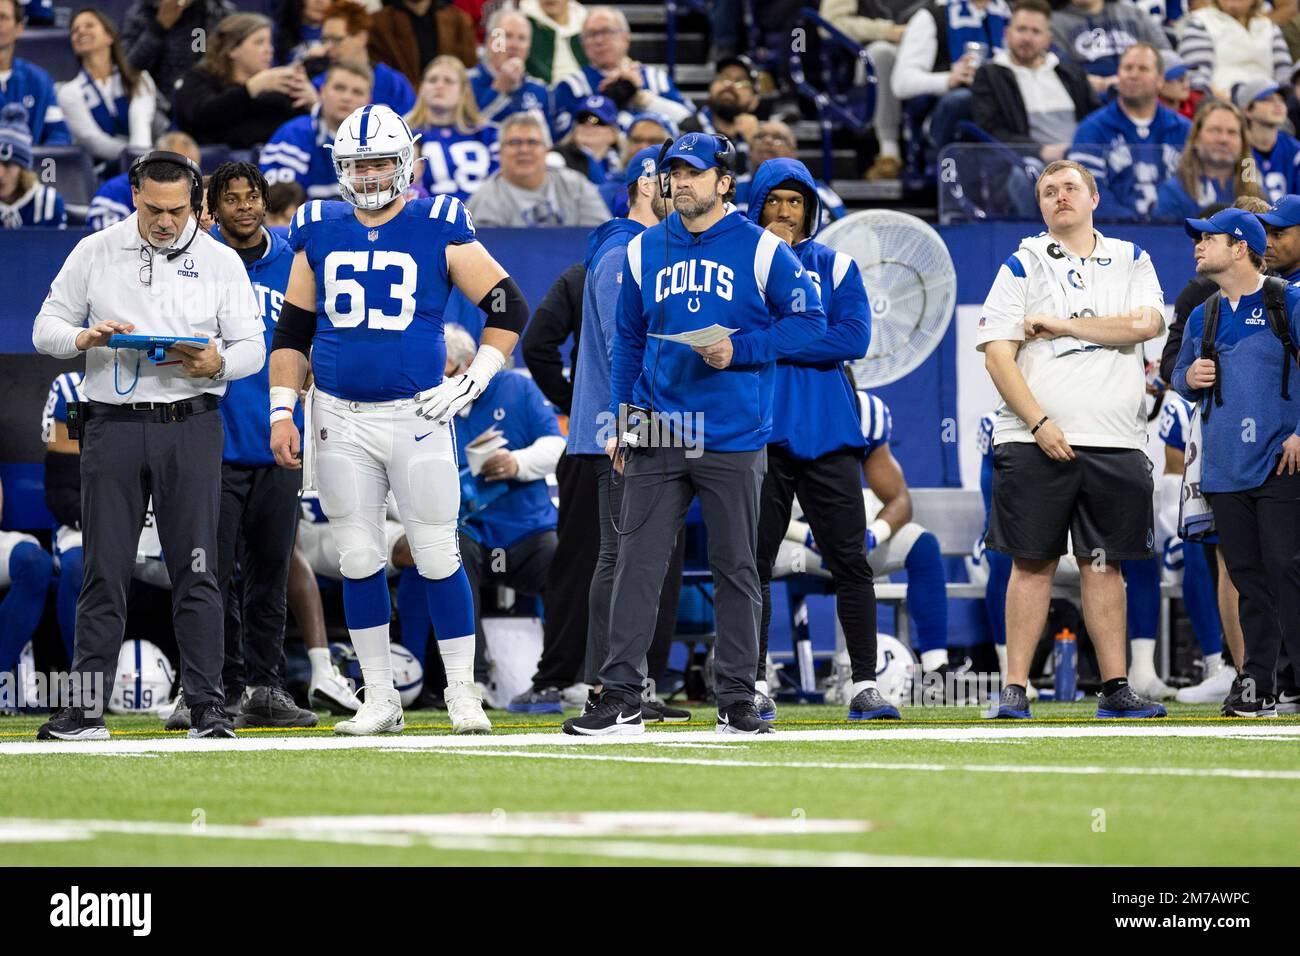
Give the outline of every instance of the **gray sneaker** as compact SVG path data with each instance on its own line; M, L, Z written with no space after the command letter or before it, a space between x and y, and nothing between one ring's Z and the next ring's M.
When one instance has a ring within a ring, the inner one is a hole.
M684 723L691 721L691 715L688 710L672 707L653 697L647 698L643 697L641 701L642 718L644 723Z
M1001 688L999 697L996 701L991 701L989 711L984 715L986 719L1032 719L1025 689L1018 686L1008 684Z
M170 731L189 730L191 726L191 716L190 709L184 698L183 690L178 690L174 710L165 722L164 729Z
M243 695L241 711L235 719L235 726L239 728L252 727L315 727L319 720L315 712L299 708L290 696L280 687L248 687Z
M1167 710L1163 705L1140 696L1131 686L1126 684L1108 696L1098 695L1096 717L1100 719L1153 718L1162 718L1167 716Z

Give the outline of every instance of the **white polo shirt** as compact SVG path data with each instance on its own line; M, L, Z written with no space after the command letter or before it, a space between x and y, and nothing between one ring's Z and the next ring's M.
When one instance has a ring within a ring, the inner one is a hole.
M81 355L75 344L79 331L100 321L113 320L134 325L136 334L207 337L215 340L227 364L222 379L189 378L179 362L152 363L142 351L101 347L87 350L83 389L87 400L111 404L178 401L204 394L223 395L228 381L255 373L265 364L266 350L261 310L237 252L200 231L192 218L172 250L155 250L139 234L137 213L81 240L69 256L51 286L33 327L33 342L38 351L66 360ZM169 261L167 253L186 247L184 252Z
M1023 342L1015 360L1032 394L1072 446L1144 449L1147 443L1147 424L1144 406L1145 362L1141 343L1056 354L1050 340L1025 341L1023 322L1028 315L1057 313L1053 295L1054 279L1036 256L1021 248L1002 265L982 309L975 345L981 351L988 342L1002 340ZM1103 317L1150 306L1163 315L1163 295L1150 256L1137 245L1096 234L1096 245L1087 260L1074 259L1093 313ZM1033 442L1032 423L1024 423L1004 404L998 409L993 438L994 445L1006 442Z

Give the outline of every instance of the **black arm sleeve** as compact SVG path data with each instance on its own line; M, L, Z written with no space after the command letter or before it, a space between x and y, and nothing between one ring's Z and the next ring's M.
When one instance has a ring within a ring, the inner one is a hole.
M1170 382L1176 363L1187 320L1194 309L1219 290L1217 284L1206 278L1197 275L1183 289L1176 300L1173 320L1170 325L1160 361L1160 377L1166 384Z
M60 524L76 528L80 527L81 513L80 483L80 454L47 451L44 460L44 482L46 505Z
M523 332L529 317L528 305L521 291L513 279L508 275L499 282L479 301L478 306L487 316L485 327L499 328L519 334Z
M562 274L547 292L530 322L523 338L522 353L525 363L538 386L548 400L566 415L571 411L573 389L572 382L564 376L564 361L560 349L571 334L575 343L572 355L576 355L582 315L582 292L586 270L582 264L574 264Z
M282 306L272 341L271 351L285 348L297 350L305 355L309 355L313 338L316 330L317 318L315 313L285 301Z

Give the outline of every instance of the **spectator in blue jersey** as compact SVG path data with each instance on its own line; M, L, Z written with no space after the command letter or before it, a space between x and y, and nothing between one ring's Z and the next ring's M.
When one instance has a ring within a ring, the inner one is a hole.
M531 21L520 12L502 7L489 17L483 55L478 64L468 72L477 105L484 119L497 124L516 111L534 111L542 113L550 124L551 118L550 92L543 81L525 73L532 37Z
M126 58L116 27L107 16L96 10L87 9L77 12L70 24L71 45L82 67L77 77L60 85L58 101L73 140L98 161L115 160L128 146L147 149L154 137L154 124L157 111L157 92L148 71L137 71Z
M562 137L568 132L582 103L592 94L602 94L612 99L620 112L620 126L625 127L632 114L645 111L659 112L679 123L692 114L692 109L665 70L659 67L643 65L629 57L630 29L625 15L617 8L605 6L589 8L582 30L582 44L589 62L578 72L566 77L552 87L554 135Z
M1170 49L1169 41L1155 19L1131 3L1114 0L1074 0L1052 14L1052 28L1055 48L1063 60L1074 63L1086 70L1095 91L1104 96L1116 85L1121 58L1128 49L1139 43L1149 44L1158 50Z
M761 488L758 527L757 566L763 613L760 621L754 703L760 719L773 720L777 714L766 679L767 633L771 615L771 581L774 564L791 519L791 506L797 494L835 583L838 614L854 670L849 719L899 718L899 712L882 698L875 686L876 652L876 606L867 551L891 536L888 522L867 528L860 487L864 445L858 403L842 363L864 357L871 338L871 307L857 266L851 257L814 241L820 223L819 202L813 180L805 166L797 160L776 158L765 161L755 174L748 218L787 245L818 288L828 322L825 335L777 359L772 394L772 426L766 450L767 465Z
M317 101L316 93L302 65L272 67L271 20L259 14L239 13L222 20L214 33L208 35L204 58L177 81L171 98L176 125L193 136L199 143L223 143L235 149L247 149L267 141L276 130L294 116L307 112Z
M1154 218L1161 220L1178 220L1196 217L1202 207L1216 203L1230 204L1239 197L1262 195L1245 131L1246 121L1240 110L1228 103L1211 100L1201 106L1192 125L1175 175L1164 180L1158 189Z
M1160 103L1158 95L1162 80L1160 52L1146 43L1130 46L1121 56L1114 99L1085 118L1076 129L1067 157L1079 163L1094 176L1101 199L1098 205L1099 214L1109 219L1129 220L1149 218L1155 210L1160 184L1176 174L1179 158L1191 128L1189 121Z
M352 0L335 0L324 13L320 42L325 52L326 63L334 65L349 62L365 66L373 72L373 85L370 102L388 106L401 116L407 113L415 106L416 97L414 89L405 76L385 63L371 60L368 49L370 16L362 6ZM327 68L312 79L319 93L329 72Z
M135 210L134 199L129 181L128 174L124 172L107 180L92 197L87 218L87 225L94 230L99 230L128 217ZM188 157L198 166L201 161L201 150L190 135L180 132L170 132L164 134L154 142L154 149L176 152Z
M11 531L0 531L0 627L0 714L14 712L18 707L36 703L9 697L8 691L15 691L20 683L16 679L17 666L24 647L32 638L42 618L53 570L53 558L32 535ZM3 500L3 489L0 487L0 504Z
M274 63L281 65L287 65L307 58L320 48L324 31L324 20L326 11L331 5L330 0L279 0L276 9L274 25Z
M755 137L760 121L770 118L772 104L764 101L759 92L758 70L748 56L741 55L723 58L716 64L716 74L709 87L709 99L699 111L680 123L681 132L721 133L731 139L737 150L737 171L740 175L751 171L749 156L750 143Z
M280 668L286 613L286 590L299 512L301 472L278 467L270 450L270 426L267 412L268 372L264 364L261 370L231 384L220 406L224 435L216 582L224 599L226 653L222 684L228 701L240 700L236 726L315 726L316 714L298 708L281 684ZM207 205L216 223L209 235L233 249L243 262L260 306L268 349L284 298L294 254L285 239L264 229L268 183L259 170L247 162L221 164L207 181Z
M212 37L216 33L219 23L235 11L235 5L227 0L136 0L125 14L122 35L127 57L136 69L146 71L152 76L161 96L169 103L176 83L202 57L203 47L195 44L196 36Z
M891 82L894 95L901 101L922 97L937 97L929 115L929 141L936 151L955 139L958 123L971 117L971 84L980 65L995 51L1005 49L1004 31L1012 13L1006 0L935 0L922 6L908 20L899 48Z
M548 156L548 162L564 166L585 176L595 185L602 186L612 176L617 179L622 165L620 156L624 146L623 136L617 124L617 111L611 100L601 95L594 95L587 98L576 114L576 120L568 133L554 147Z
M1229 101L1236 84L1256 80L1272 80L1280 85L1288 82L1291 70L1291 56L1281 29L1265 12L1262 0L1213 0L1208 4L1193 11L1185 19L1179 43L1179 52L1189 67L1193 88L1206 90L1218 99Z
M1271 203L1300 191L1300 144L1295 137L1281 128L1287 121L1287 106L1280 87L1270 80L1255 80L1241 83L1233 90L1233 102L1242 112L1246 120L1246 134L1259 178L1260 187L1265 199Z
M13 229L36 226L66 228L67 215L62 197L53 188L39 181L33 169L32 144L25 110L18 104L7 104L0 111L0 228Z
M1216 281L1221 292L1191 312L1171 383L1181 397L1200 404L1202 428L1201 489L1213 511L1220 549L1240 597L1240 615L1245 641L1244 664L1223 709L1224 716L1262 717L1276 714L1276 668L1283 645L1290 662L1300 661L1300 459L1300 395L1293 391L1294 342L1300 341L1300 287L1286 284L1282 316L1268 315L1265 284L1264 270L1267 241L1262 224L1243 210L1223 210L1207 220L1189 219L1185 227L1196 239L1197 272ZM1218 314L1208 349L1201 342L1208 328L1207 307L1213 303ZM1243 438L1243 421L1251 423L1249 438Z
M761 124L754 138L751 151L751 169L757 171L764 162L774 158L797 159L797 142L791 127L781 120L769 120ZM815 178L820 219L819 226L824 226L842 217L845 213L844 201L824 182ZM747 211L755 172L737 176L735 197L733 201L739 211Z
M462 501L463 515L459 530L461 558L474 596L476 635L475 681L486 684L488 671L479 607L480 583L500 583L526 594L544 596L545 582L556 547L557 514L547 487L546 476L553 472L565 447L555 410L528 375L514 370L505 370L497 374L479 397L459 413L455 429L458 461L467 462L467 447L493 430L505 437L505 443L481 464L477 474L471 465L463 478L474 488L474 497ZM463 372L473 360L478 348L470 334L453 322L446 327L448 379ZM503 553L503 563L493 557Z
M259 164L269 183L296 182L305 190L309 198L338 198L338 185L330 149L339 125L354 111L370 101L373 78L367 66L349 61L340 61L329 68L320 91L320 101L308 115L294 118L276 130L261 151Z
M33 143L38 146L71 144L71 139L49 74L38 66L15 56L17 42L23 31L22 12L17 0L0 0L0 106L17 103L25 109Z
M478 111L465 67L455 56L443 55L434 59L425 69L416 107L404 117L412 132L420 136L419 149L424 161L418 184L429 195L452 195L467 202L497 170L499 163L498 128L483 121ZM545 123L545 118L537 114L540 123Z

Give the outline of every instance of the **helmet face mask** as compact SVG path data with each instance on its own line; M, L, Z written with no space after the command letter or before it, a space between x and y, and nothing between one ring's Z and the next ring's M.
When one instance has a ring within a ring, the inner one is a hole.
M413 181L416 155L416 140L404 120L389 108L381 105L369 105L356 110L340 126L332 148L334 166L341 197L357 208L375 211L383 209L403 194ZM392 168L375 169L373 160L393 160ZM366 167L358 171L357 165L363 161Z

